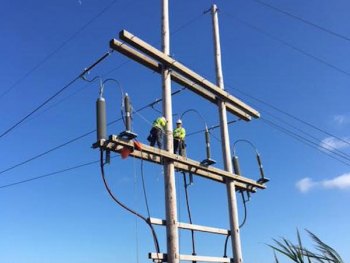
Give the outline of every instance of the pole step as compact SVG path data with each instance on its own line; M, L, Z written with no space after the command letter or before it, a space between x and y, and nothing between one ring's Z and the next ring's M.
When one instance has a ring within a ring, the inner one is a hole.
M178 228L184 229L197 231L211 233L215 234L228 235L230 234L230 231L226 229L217 228L204 226L186 223L178 222ZM165 226L166 224L166 220L155 218L149 218L149 222L152 224L157 225L161 225Z
M179 258L180 260L187 261L207 262L219 262L228 263L233 262L233 259L231 258L217 257L201 256L185 255L181 255L180 253ZM159 262L167 262L167 254L161 253L149 253L149 258L158 263Z

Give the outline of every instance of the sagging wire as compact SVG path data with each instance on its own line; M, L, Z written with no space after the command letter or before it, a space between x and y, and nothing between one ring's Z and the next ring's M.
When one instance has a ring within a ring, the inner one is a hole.
M246 203L249 201L250 197L248 192L248 199L245 199L244 192L242 191L240 191L243 202L244 210L244 215L242 223L239 226L240 230L243 227L246 222L247 216L247 208ZM227 258L227 249L228 241L231 236L229 233L226 237L225 241L224 250L224 255L223 257Z
M185 193L186 203L187 211L189 219L190 224L192 224L192 218L190 206L189 202L188 187L188 186L192 184L190 182L188 185L187 181L186 174L185 172L182 172L184 181L184 185ZM196 255L195 242L194 231L195 230L191 229L192 248L192 255L194 256ZM196 261L191 261L194 262Z
M104 185L107 191L113 200L120 206L129 212L143 220L146 224L150 227L154 242L155 248L158 254L159 252L160 254L160 249L158 239L155 231L153 226L148 219L143 216L137 212L127 206L119 200L117 198L113 193L109 187L105 177L104 164L105 166L103 155L103 149L101 149L100 152L100 162L101 174Z

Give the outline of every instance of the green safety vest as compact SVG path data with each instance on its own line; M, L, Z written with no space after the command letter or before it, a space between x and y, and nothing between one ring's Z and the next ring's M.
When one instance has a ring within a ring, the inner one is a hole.
M162 120L164 119L160 117L156 119L153 123L153 127L155 127L163 130L163 129L166 125L166 121Z
M173 131L173 135L175 139L179 139L184 140L185 136L186 136L186 132L184 128L182 127L178 128L177 128Z

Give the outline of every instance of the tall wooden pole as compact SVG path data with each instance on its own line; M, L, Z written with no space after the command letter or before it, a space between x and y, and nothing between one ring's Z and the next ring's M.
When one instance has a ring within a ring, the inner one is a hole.
M240 233L238 219L238 213L236 195L235 189L235 185L234 181L228 179L226 182L227 193L228 197L228 204L230 220L232 246L234 261L236 263L242 263L243 261L241 249ZM231 161L230 142L228 130L227 119L227 115L225 103L219 100L218 104L219 108L220 122L222 144L223 158L224 162L225 170L233 174L233 169ZM221 55L220 38L219 34L218 11L217 6L213 5L211 9L212 13L213 31L214 37L215 57L217 84L221 89L224 89L224 85L222 69Z
M167 246L167 263L179 263L179 244L178 237L177 214L176 188L174 170L174 163L167 159L164 164L164 174L165 196L166 218ZM162 76L162 87L163 109L163 114L167 121L165 132L165 150L173 153L173 140L172 109L171 86L171 77L169 69L163 65ZM162 0L162 51L168 56L170 52L169 22L169 13L168 0Z

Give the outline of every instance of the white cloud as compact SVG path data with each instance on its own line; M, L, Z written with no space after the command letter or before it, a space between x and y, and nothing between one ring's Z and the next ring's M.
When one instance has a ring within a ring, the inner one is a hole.
M311 179L307 177L308 178L304 178L298 181L296 184L297 189L301 192L305 193L307 192L317 184L318 183L316 183Z
M350 189L350 173L346 173L346 174L341 175L332 179L325 180L321 181L315 181L310 178L307 177L300 180L296 183L296 186L299 191L303 193L309 192L310 190L315 188L328 189L339 189L343 190Z
M331 137L327 137L321 141L320 146L321 148L325 148L329 150L339 149L343 149L349 147L350 147L349 143L346 142L350 142L349 138L345 137L340 139L342 139L343 140L336 139L338 138Z
M336 124L341 125L342 125L350 123L350 115L335 115L333 118L333 120Z
M349 188L350 190L350 173L347 173L329 180L325 180L321 182L321 183L324 188L337 189L345 189Z

